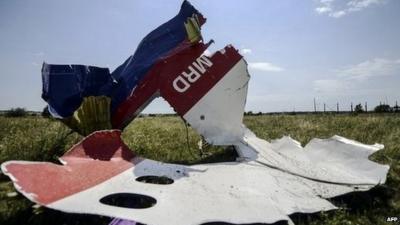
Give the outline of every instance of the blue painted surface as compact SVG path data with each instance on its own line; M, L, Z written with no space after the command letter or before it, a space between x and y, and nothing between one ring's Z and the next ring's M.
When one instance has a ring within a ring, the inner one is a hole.
M43 64L42 71L42 80L43 84L42 95L43 99L48 102L50 113L55 117L62 118L71 116L74 112L81 104L83 100L83 97L90 96L99 96L104 95L110 97L112 92L116 87L116 83L111 76L108 68L103 68L81 65L57 65Z
M42 69L43 89L42 98L48 102L50 111L54 117L64 118L71 116L75 110L79 107L82 102L84 97L104 95L111 97L111 113L115 111L120 104L124 101L157 61L169 54L169 52L185 41L187 37L187 33L184 25L188 18L194 14L201 15L189 2L184 1L178 14L173 18L160 26L147 35L141 42L133 55L111 73L107 68L103 68L81 65L60 65L44 64Z

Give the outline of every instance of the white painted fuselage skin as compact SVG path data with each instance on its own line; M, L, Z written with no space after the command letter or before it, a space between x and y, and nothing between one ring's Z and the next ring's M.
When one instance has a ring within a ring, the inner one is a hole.
M245 128L242 124L244 107L245 107L249 77L247 70L247 65L244 59L241 59L238 63L201 98L183 117L196 131L204 137L207 142L213 145L231 145L241 140L244 135Z

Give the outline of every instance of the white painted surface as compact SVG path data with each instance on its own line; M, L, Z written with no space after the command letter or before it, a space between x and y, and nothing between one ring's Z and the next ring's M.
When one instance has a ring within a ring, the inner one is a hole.
M381 145L366 145L341 137L337 136L327 139L313 139L303 148L300 143L288 137L284 137L278 140L275 140L270 143L262 139L258 138L248 129L243 141L244 144L239 144L238 148L242 155L248 155L248 160L255 160L274 168L278 168L283 171L296 175L314 180L318 180L322 182L328 182L346 185L368 186L372 187L385 182L389 166L376 163L369 160L368 156L384 147Z
M246 100L249 77L247 70L247 64L242 58L220 81L187 112L183 117L197 132L203 136L208 143L215 145L229 145L236 142L242 138L244 134L244 127L242 126L243 112Z
M56 202L52 203L49 207L69 212L98 214L138 221L150 225L195 225L208 222L219 221L239 224L244 223L271 223L281 220L289 220L287 215L297 212L311 213L317 211L335 209L332 204L316 195L312 189L296 177L284 173L280 171L264 167L254 162L209 164L189 166L166 164L150 160L145 160L133 168L99 185ZM153 207L145 209L129 209L110 206L100 203L99 199L111 193L121 193L134 193L147 195L156 199L157 203ZM135 181L136 176L153 175L166 176L174 179L174 183L169 185L147 184Z

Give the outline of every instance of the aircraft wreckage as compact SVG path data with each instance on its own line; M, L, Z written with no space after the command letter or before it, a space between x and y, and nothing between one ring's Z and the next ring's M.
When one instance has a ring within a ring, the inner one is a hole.
M235 224L248 223L273 223L277 221L290 221L289 215L295 213L312 213L337 208L325 199L355 191L365 191L385 182L389 166L369 161L368 156L381 149L382 145L366 145L338 136L327 139L314 139L303 148L300 143L288 137L270 142L259 138L243 125L242 121L250 76L244 59L233 46L228 46L210 56L203 54L211 42L205 44L199 30L206 20L189 2L184 0L179 14L147 35L142 41L134 54L112 73L108 69L82 65L61 65L43 64L43 99L47 101L50 113L81 134L89 135L59 158L61 165L45 162L9 161L2 164L2 171L12 179L17 190L32 201L41 205L66 212L96 214L136 221L150 225L195 225L218 221ZM162 96L183 119L211 145L234 146L239 156L236 162L229 162L188 166L154 161L137 155L124 144L121 138L121 132L154 98ZM157 178L165 180L153 185L151 178Z

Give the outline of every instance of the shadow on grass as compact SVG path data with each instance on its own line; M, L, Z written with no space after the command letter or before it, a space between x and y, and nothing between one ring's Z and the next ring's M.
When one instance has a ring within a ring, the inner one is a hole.
M384 185L380 186L377 186L368 191L360 192L354 192L328 199L332 203L340 209L336 210L333 210L325 212L320 212L309 214L296 213L289 216L297 225L308 224L327 224L328 221L334 221L345 224L346 221L350 221L348 215L352 215L355 220L359 217L364 217L360 220L365 220L369 222L368 224L377 224L385 220L387 218L378 218L377 215L383 215L392 216L398 214L393 214L390 204L390 200L394 194L394 190ZM331 224L336 224L335 222Z
M200 164L215 163L230 162L234 162L238 156L237 152L236 151L233 146L228 146L225 150L214 153L210 155L202 156L200 156L201 158L197 160L191 161L174 161L170 163L172 163L176 164L191 165Z

